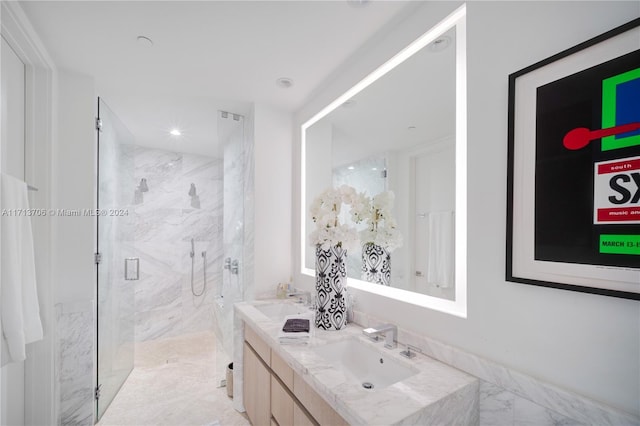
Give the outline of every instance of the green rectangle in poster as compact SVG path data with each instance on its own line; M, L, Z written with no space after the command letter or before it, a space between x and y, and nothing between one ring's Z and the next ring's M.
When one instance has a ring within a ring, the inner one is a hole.
M600 240L599 249L600 253L611 254L640 255L640 235L604 235L600 235Z
M617 123L616 117L617 101L617 91L618 85L634 80L640 79L640 67L626 72L603 80L602 87L602 128L605 129L624 123ZM640 133L635 135L619 138L615 136L606 136L601 139L601 147L602 151L614 150L627 147L640 145Z

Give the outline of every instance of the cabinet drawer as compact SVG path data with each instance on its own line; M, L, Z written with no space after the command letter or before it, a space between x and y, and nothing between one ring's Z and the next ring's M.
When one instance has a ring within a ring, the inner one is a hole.
M332 407L309 386L304 381L299 375L295 374L294 377L294 393L300 402L320 425L342 426L343 425L347 426L348 424Z
M245 323L244 330L245 335L245 339L268 366L270 366L271 362L270 356L271 352L270 348L267 343L262 340L252 328Z
M313 419L309 417L305 411L296 403L294 403L293 412L293 421L295 426L317 426Z
M286 385L288 389L292 391L294 386L293 379L293 370L278 354L275 350L272 350L271 355L271 368L285 385Z
M271 417L270 410L270 399L269 394L265 395L265 390L270 388L271 373L254 352L248 343L244 341L244 360L243 364L244 372L244 384L243 391L244 403L248 417L252 424L257 425L268 425Z
M283 386L276 378L275 376L271 376L271 414L276 421L281 426L294 426L293 411L294 401Z

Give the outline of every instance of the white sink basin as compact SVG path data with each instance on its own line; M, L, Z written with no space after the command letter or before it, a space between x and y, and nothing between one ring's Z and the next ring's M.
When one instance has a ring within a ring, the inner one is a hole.
M295 304L282 302L282 303L274 302L276 303L272 303L260 305L256 305L255 308L261 312L266 316L275 321L283 320L285 316L290 315L312 312L308 308L302 305Z
M379 350L354 339L349 339L314 348L315 353L319 355L331 363L333 367L341 370L367 389L380 389L401 381L417 373L417 371L400 363L384 353L385 349Z

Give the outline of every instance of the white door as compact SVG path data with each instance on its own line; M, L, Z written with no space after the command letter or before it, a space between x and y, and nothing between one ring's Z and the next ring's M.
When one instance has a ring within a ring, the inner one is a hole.
M0 59L1 65L1 103L0 172L25 180L25 65L6 41L2 37L1 55ZM3 367L0 374L1 380L1 394L0 425L24 425L24 362L9 364ZM0 344L4 343L0 339Z

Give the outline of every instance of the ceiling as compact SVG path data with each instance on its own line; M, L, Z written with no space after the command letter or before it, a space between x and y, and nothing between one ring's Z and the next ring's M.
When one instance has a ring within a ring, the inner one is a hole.
M397 24L419 6L419 2L391 1L372 1L365 3L349 0L334 1L104 1L24 1L20 4L58 67L94 77L98 92L132 132L139 145L216 156L220 154L217 138L216 111L223 110L247 115L253 102L266 104L291 113L299 108L327 83L326 79L370 39ZM293 86L285 89L275 85L279 77L293 78ZM184 137L168 137L168 130L179 125ZM154 40L150 48L136 41L140 34Z

